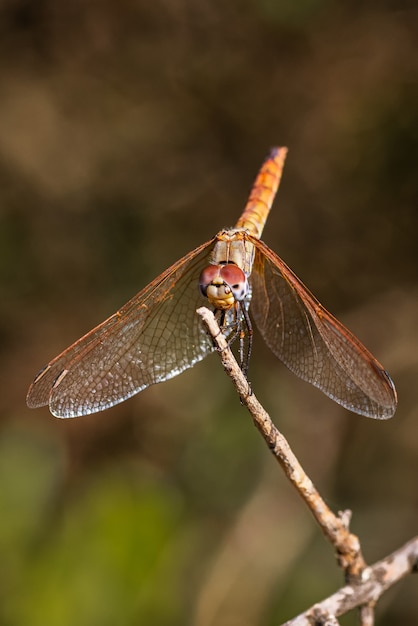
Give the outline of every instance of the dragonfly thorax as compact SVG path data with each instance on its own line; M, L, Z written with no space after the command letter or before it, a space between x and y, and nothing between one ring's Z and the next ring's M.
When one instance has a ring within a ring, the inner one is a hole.
M227 310L231 308L235 302L244 300L249 291L249 286L247 278L242 270L234 263L210 265L203 269L200 275L199 282L199 287L201 292L217 310Z

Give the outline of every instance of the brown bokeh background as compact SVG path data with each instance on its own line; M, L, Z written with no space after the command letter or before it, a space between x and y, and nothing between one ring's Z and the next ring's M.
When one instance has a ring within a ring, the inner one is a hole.
M280 624L339 587L343 583L331 550L264 446L214 356L170 382L155 387L103 414L67 421L55 420L46 409L31 411L24 406L27 386L42 364L110 314L172 262L237 219L260 164L272 145L290 146L282 185L263 238L277 251L327 307L360 336L393 375L399 394L399 408L393 421L377 422L351 414L287 372L256 336L250 376L254 388L333 510L352 508L354 528L370 563L391 552L417 532L418 507L417 454L417 313L418 13L415 3L406 1L256 0L184 0L76 2L11 0L0 3L0 363L2 380L0 442L0 623L10 625L165 625L230 626ZM411 576L389 592L378 608L379 625L417 624L418 608L416 582ZM341 622L354 625L354 615Z

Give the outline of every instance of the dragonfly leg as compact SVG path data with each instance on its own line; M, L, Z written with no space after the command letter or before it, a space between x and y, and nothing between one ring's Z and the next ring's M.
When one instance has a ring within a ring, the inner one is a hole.
M247 379L249 365L252 352L253 338L253 329L250 317L244 302L241 305L241 310L244 322L245 322L245 328L241 327L240 332L240 367ZM247 348L244 356L244 350L245 338L247 338Z
M215 317L219 314L218 324L220 327L221 331L228 343L229 348L239 335L238 323L236 319L231 323L227 323L227 310L216 310L215 308L214 313Z
M248 381L247 377L250 359L252 351L253 335L253 329L250 317L244 302L236 301L234 309L234 317L233 321L228 323L227 310L214 309L214 313L217 317L219 326L227 341L229 348L238 337L239 339L239 347L238 351L239 361L239 365L241 370ZM252 393L249 381L248 394Z
M223 334L227 342L229 347L230 347L239 335L238 323L235 321L232 323L227 323L227 310L215 309L213 312L220 328L221 333Z
M225 311L220 310L218 309L214 309L213 313L214 313L215 318L217 318L218 324L220 329L220 333L223 333L223 330L225 326ZM217 348L214 338L212 338L212 342L214 347Z

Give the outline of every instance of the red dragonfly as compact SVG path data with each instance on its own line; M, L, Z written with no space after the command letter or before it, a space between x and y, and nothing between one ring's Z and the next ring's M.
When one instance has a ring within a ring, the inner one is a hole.
M193 366L214 350L213 345L195 309L208 302L215 310L223 332L230 342L247 337L248 357L251 346L251 318L255 320L258 329L273 353L296 375L317 387L335 401L351 411L373 418L386 419L394 414L397 402L395 387L387 372L358 339L323 307L283 261L259 239L280 182L287 148L274 148L260 169L244 211L234 229L222 230L213 238L189 253L170 267L113 315L62 352L39 372L28 391L27 402L29 407L48 406L56 417L74 417L101 411L123 401L149 386L169 379ZM247 360L241 352L242 364L245 370Z

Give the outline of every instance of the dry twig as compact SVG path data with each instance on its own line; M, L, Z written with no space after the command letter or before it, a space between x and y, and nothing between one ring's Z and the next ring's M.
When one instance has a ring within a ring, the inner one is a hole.
M415 537L392 554L364 570L362 582L342 587L334 594L297 617L287 622L284 626L309 626L327 623L320 620L320 616L337 616L342 615L359 606L373 607L381 595L403 577L412 572L417 572L418 566L418 537ZM368 622L364 621L362 615L362 624L374 624L373 615L366 611Z
M293 626L338 624L336 617L355 607L362 607L360 615L362 625L372 626L374 621L374 604L383 592L403 576L418 568L418 538L410 542L398 551L372 567L367 567L363 557L358 537L349 531L350 511L339 512L336 516L328 507L293 453L287 441L274 425L270 417L254 395L211 311L203 307L197 311L211 335L220 355L225 370L232 380L242 402L248 409L256 426L290 481L308 506L325 535L335 548L339 565L344 569L348 585L329 598L287 624Z

